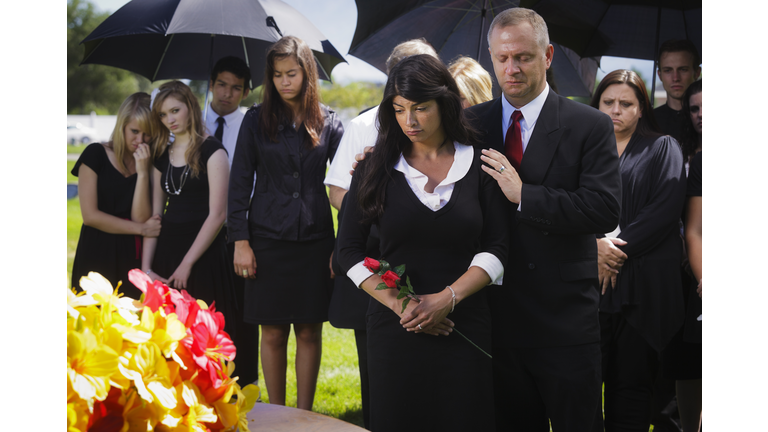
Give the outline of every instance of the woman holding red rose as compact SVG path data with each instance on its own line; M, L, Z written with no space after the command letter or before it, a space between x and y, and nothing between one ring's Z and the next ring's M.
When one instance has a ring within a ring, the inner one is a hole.
M380 126L375 151L359 164L354 174L339 232L339 262L350 278L377 301L370 302L367 314L368 356L371 406L370 421L372 431L439 431L494 430L493 395L491 359L452 331L454 326L485 351L491 350L491 320L483 286L500 283L508 247L506 206L493 205L503 200L503 195L491 177L482 174L479 151L470 145L475 135L464 117L458 87L445 66L429 55L414 55L403 60L391 71L377 118ZM373 223L379 228L381 256L394 266L406 265L405 275L396 268L378 276L379 262L365 259L366 239ZM404 298L398 299L398 289L375 289L380 284L394 287L400 278L414 287L416 301L409 301L403 311ZM455 392L455 377L462 377L462 398L451 397ZM472 416L455 416L456 411L471 412ZM409 395L410 387L425 391Z

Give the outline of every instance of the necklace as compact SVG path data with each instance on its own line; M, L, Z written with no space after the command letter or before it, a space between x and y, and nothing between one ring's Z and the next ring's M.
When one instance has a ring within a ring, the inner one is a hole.
M180 179L180 184L178 188L176 186L173 179L172 170L175 168L172 163L172 156L173 150L169 148L169 165L168 169L166 173L165 182L165 188L166 192L170 195L174 195L178 196L181 192L189 173L189 164L185 165L181 174ZM169 188L169 179L170 183L171 188Z

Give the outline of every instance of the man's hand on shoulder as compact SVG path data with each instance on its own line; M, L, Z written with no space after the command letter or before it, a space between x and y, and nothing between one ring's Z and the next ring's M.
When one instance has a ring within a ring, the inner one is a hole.
M519 204L521 200L522 187L523 183L517 171L511 165L506 157L498 151L491 149L483 149L482 152L481 160L489 165L482 165L483 170L497 181L502 191L509 201Z
M365 159L365 154L372 152L373 152L374 148L374 146L366 146L363 153L361 154L356 154L355 157L355 162L353 162L352 167L352 168L349 173L352 175L354 174L354 171L357 167L357 162L361 161Z

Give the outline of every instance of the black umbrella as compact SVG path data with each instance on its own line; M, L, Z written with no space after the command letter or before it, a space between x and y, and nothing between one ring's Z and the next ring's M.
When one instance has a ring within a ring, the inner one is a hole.
M546 20L551 39L573 50L580 56L613 56L653 60L655 74L658 49L661 43L669 39L687 39L693 42L701 55L702 43L702 0L521 0L519 5L536 11ZM655 79L652 79L652 94L655 89Z
M249 86L253 88L262 82L266 49L283 35L294 35L304 40L314 52L321 78L330 81L331 70L345 59L312 23L295 9L279 0L133 0L112 14L84 40L85 54L81 64L102 64L132 71L153 81L165 79L183 79L208 80L212 67L218 59L227 56L236 56L243 59L251 67L252 80Z
M519 1L463 0L402 0L383 2L376 0L355 0L358 8L357 25L349 53L369 63L382 71L386 71L386 60L396 45L410 39L423 37L433 46L444 61L449 62L458 56L465 55L474 58L494 76L486 38L491 21L500 11L517 6ZM590 96L594 87L599 58L581 58L566 47L555 44L554 60L551 68L558 93L569 96Z

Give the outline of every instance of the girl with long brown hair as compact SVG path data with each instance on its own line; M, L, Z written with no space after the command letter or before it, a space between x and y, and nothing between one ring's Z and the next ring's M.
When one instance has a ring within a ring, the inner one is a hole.
M321 337L322 323L327 320L330 280L329 262L334 242L333 222L328 198L323 180L328 160L334 156L343 132L343 127L335 112L320 104L317 68L311 51L303 40L286 35L268 50L262 103L251 108L244 118L236 147L229 187L228 218L229 242L235 242L234 270L238 276L246 278L244 309L244 321L262 326L261 357L270 403L285 405L287 345L292 323L296 337L297 407L308 410L312 408L322 349ZM254 187L254 172L258 175Z
M227 331L231 332L236 320L237 308L231 270L227 264L226 245L222 229L226 214L227 181L229 172L226 151L220 141L205 132L199 102L187 85L174 80L159 87L152 106L152 120L155 133L152 141L154 156L152 210L154 215L162 215L163 227L158 238L145 240L142 268L152 279L160 279L172 287L186 290L194 297L204 301L210 306L215 302L216 309L224 313Z

